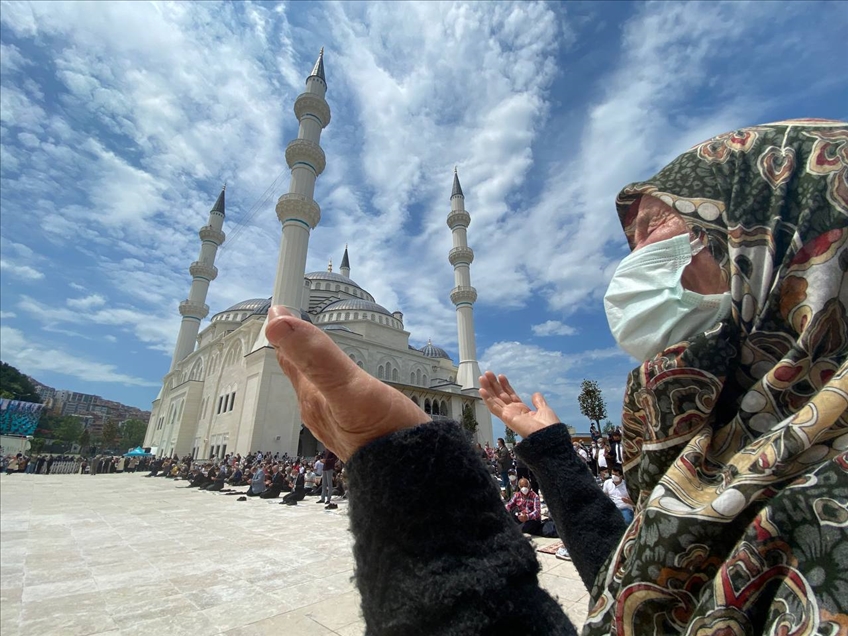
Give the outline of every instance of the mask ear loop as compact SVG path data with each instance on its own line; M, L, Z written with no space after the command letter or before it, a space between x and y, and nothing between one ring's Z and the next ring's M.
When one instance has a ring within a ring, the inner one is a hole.
M703 239L705 232L700 226L695 225L691 228L691 232L694 236L690 240L690 244L691 254L693 258L707 247Z

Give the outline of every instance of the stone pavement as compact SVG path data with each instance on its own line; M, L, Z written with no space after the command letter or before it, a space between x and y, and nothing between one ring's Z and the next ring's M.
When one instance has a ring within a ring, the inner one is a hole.
M186 483L134 474L41 476L17 474L0 478L0 632L3 636L166 635L170 636L219 634L261 636L265 634L360 636L364 631L358 594L351 580L353 570L352 539L347 530L346 501L336 511L325 511L311 496L294 508L254 499L237 503L236 497L182 489ZM557 598L576 625L583 625L589 599L571 563L538 553L542 565L541 584ZM552 542L548 539L538 539L540 545Z

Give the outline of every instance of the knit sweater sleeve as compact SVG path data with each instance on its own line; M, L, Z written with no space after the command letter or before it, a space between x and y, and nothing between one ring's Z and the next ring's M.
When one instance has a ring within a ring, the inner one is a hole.
M550 512L558 531L587 590L591 592L594 582L604 563L617 546L627 527L622 514L597 484L586 463L573 449L571 438L565 424L557 424L537 431L516 446L515 452L530 468L538 480Z
M558 604L538 585L539 566L532 546L507 514L496 485L458 425L442 422L425 424L378 439L356 452L348 463L351 530L354 536L355 578L362 597L362 608L368 635L422 635L523 634L556 635L577 633Z

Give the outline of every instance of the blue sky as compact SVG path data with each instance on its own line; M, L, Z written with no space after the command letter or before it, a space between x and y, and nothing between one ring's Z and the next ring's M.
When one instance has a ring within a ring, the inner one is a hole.
M453 167L457 164L470 213L469 243L476 253L471 278L479 293L475 314L480 365L509 374L521 392L543 390L563 420L586 431L576 400L583 377L599 381L615 421L627 372L635 365L609 336L601 300L616 263L627 252L612 203L619 188L650 175L691 145L732 128L796 117L848 118L848 73L843 54L848 15L843 3L419 3L2 3L0 10L0 256L1 358L46 383L149 408L169 363L179 324L177 305L189 292L188 266L198 255L197 233L225 180L227 184L227 240L216 261L220 273L207 298L213 313L246 298L271 296L280 232L273 202L289 188L283 150L298 128L291 108L322 45L333 117L321 140L329 162L315 189L323 217L310 242L308 270L321 270L349 244L353 278L390 310L401 309L414 346L431 339L456 357L456 323L449 297L454 275L446 257L452 241L446 224Z

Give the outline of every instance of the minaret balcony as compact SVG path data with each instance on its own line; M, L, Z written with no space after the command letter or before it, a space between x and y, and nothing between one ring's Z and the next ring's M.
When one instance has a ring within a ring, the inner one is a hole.
M226 237L225 233L209 225L202 227L199 233L200 239L203 241L209 241L214 243L219 246L224 242Z
M462 264L469 265L473 262L474 254L472 249L466 246L459 246L461 247L456 247L450 250L449 255L449 261L452 266L456 266L458 264Z
M321 216L320 211L320 206L313 200L303 195L292 193L288 193L281 196L278 201L276 207L276 211L279 221L284 224L288 221L294 220L299 221L308 225L310 229L314 229L320 221Z
M477 299L477 290L472 286L458 286L453 288L450 294L450 298L453 304L457 305L461 303L474 303Z
M199 303L188 300L184 300L179 305L179 311L181 315L200 319L205 318L209 312L209 307L204 303Z
M218 270L214 265L210 265L197 261L196 261L191 264L189 271L192 277L199 277L210 281L215 280L218 274Z
M470 224L471 219L469 214L464 210L454 210L447 216L447 224L450 228L452 230L457 227L462 227L467 228Z
M319 145L307 139L298 138L291 141L286 148L285 154L287 163L290 168L294 168L297 163L304 163L312 167L315 171L316 175L320 175L324 170L326 166L326 162L325 153Z
M303 93L297 97L294 106L294 112L299 122L305 115L311 115L315 117L320 121L322 128L327 126L330 122L331 116L330 108L327 102L321 97L313 93Z

